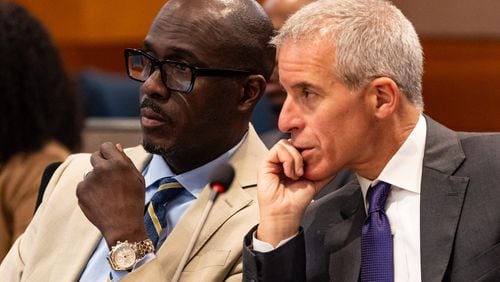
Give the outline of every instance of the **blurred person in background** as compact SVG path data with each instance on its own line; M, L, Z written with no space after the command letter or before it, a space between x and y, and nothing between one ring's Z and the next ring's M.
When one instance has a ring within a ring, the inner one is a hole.
M1 97L0 110L2 115L0 122L0 262L18 236L25 230L33 215L42 173L48 164L64 160L70 152L78 150L81 140L80 135L82 124L78 98L65 71L57 50L54 46L49 35L40 22L25 9L13 3L0 3L0 93Z

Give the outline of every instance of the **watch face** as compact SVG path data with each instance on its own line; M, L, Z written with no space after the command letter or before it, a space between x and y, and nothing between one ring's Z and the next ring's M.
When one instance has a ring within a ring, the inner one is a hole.
M119 246L115 249L114 256L114 260L116 264L119 268L126 269L131 268L134 264L136 260L136 257L135 252L131 246L127 244L123 244Z

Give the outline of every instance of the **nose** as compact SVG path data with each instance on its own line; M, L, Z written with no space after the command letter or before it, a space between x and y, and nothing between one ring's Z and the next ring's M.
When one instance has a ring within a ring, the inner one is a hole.
M287 95L280 113L278 123L279 131L292 133L295 131L299 130L304 127L304 122L300 114L296 101L289 95Z
M170 91L166 87L162 81L161 74L157 67L153 72L145 81L141 86L140 90L141 96L147 96L152 99L161 100L168 100L170 96Z

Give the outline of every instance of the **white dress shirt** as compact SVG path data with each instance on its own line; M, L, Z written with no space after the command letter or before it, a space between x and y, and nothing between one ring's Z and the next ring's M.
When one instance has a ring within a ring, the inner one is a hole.
M386 202L386 214L390 224L393 237L394 263L394 282L421 281L420 242L420 194L421 188L422 168L425 148L426 132L426 124L424 116L420 116L416 126L407 139L396 153L390 160L384 168L378 178L373 182L357 175L365 201L365 208L368 209L368 202L366 198L367 191L371 184L375 185L378 181L383 181L392 185L389 195Z
M377 179L372 181L357 175L365 201L365 209L368 210L366 196L368 188L378 182L383 181L392 185L386 204L386 214L390 223L393 237L394 253L394 282L421 282L420 245L420 196L422 172L427 126L424 118L421 114L414 129L396 153L386 165ZM256 239L254 233L253 244L253 250L260 252L268 252L274 249L270 244ZM293 236L280 242L277 247L281 246L294 237Z

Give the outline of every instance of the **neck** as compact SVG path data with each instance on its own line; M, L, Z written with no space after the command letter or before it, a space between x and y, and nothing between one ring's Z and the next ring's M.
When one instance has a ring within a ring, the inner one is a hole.
M206 144L196 148L185 148L183 147L168 154L161 155L169 166L172 171L176 174L180 174L195 169L208 163L214 160L234 147L240 142L246 132L246 131L237 135L233 138L228 138L222 142L213 142L208 145Z
M383 169L404 143L415 127L419 119L420 111L412 107L408 110L399 112L389 119L380 122L380 126L376 126L374 130L373 137L369 140L374 140L372 144L370 144L370 153L363 163L363 164L353 170L359 175L370 180L374 180L379 176Z

